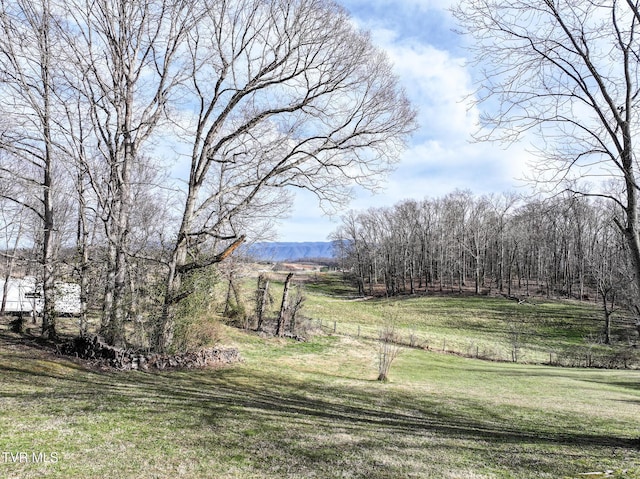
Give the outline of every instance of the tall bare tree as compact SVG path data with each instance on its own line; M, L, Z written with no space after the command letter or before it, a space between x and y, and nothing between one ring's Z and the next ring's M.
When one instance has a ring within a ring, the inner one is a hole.
M6 310L7 297L11 278L17 261L17 254L26 225L26 211L19 206L17 208L13 201L7 201L5 200L0 202L0 228L2 235L0 242L4 248L3 256L4 276L4 283L2 293L2 300L0 304L0 314L4 314Z
M323 202L336 203L345 200L353 183L373 188L394 161L407 133L413 128L414 113L399 86L386 57L373 47L368 37L354 28L345 11L331 0L242 0L238 1L210 0L201 3L205 14L189 33L190 52L192 56L191 83L183 92L190 111L183 111L175 125L183 128L183 138L192 148L181 221L166 281L165 309L157 330L155 347L163 350L172 338L171 306L187 292L181 290L181 276L221 261L243 241L248 217L260 216L282 204L283 187L297 187L312 190Z
M185 72L179 61L186 33L194 21L193 10L194 2L183 0L145 0L137 2L122 0L100 0L93 2L71 1L64 4L70 65L74 66L75 76L69 80L85 99L94 132L96 157L104 162L101 168L86 168L99 201L108 242L108 262L101 331L110 343L121 345L124 341L124 320L127 314L128 256L130 252L131 218L135 193L133 186L136 164L144 160L143 149L165 115L166 109L174 89L185 77Z
M11 178L16 184L24 187L15 194L10 194L4 197L30 210L40 219L42 233L39 260L42 266L42 275L44 302L42 329L43 337L56 338L54 299L56 253L56 239L55 197L57 190L55 175L58 152L56 143L59 127L57 121L60 67L56 62L60 49L58 42L59 34L49 0L26 1L20 0L1 0L0 5L0 94L2 98L1 116L9 119L10 125L0 133L0 147L9 154L1 156L0 175Z
M479 138L512 141L530 132L536 134L540 156L537 180L572 189L576 177L595 179L613 176L625 189L621 199L606 189L577 192L601 196L618 205L623 213L616 221L627 242L634 271L636 291L640 292L640 226L638 212L637 158L634 140L638 135L640 118L640 72L639 49L640 19L637 2L630 0L586 1L574 0L509 0L464 0L453 10L465 32L472 35L471 48L480 67L481 83L478 93L478 102L487 106L483 114Z

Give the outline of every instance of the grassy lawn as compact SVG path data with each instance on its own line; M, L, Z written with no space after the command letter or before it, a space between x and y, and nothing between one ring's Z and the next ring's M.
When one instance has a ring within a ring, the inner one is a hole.
M519 362L547 363L568 351L580 348L596 351L601 350L591 342L601 334L603 327L602 315L596 304L576 301L552 301L537 298L522 304L506 298L451 294L358 300L347 297L341 288L341 295L330 295L334 280L320 278L305 287L309 295L303 312L318 322L322 319L325 329L332 331L335 326L337 333L376 338L381 325L391 317L394 321L398 332L403 342L434 350L444 350L494 360L511 361L513 345L517 341ZM635 335L633 331L616 327L613 332L622 340ZM323 290L323 294L315 294L318 289Z
M640 404L640 372L565 369L486 362L409 349L402 352L392 370L389 384L375 382L375 344L346 337L324 336L308 343L261 339L228 329L226 341L237 344L246 356L243 364L225 369L158 373L117 373L92 371L45 353L4 344L0 354L0 451L57 454L57 463L0 463L0 478L61 477L90 478L111 477L332 478L337 477L370 478L434 477L471 478L581 477L579 473L626 469L618 477L640 477L639 435L637 415Z
M640 371L555 368L535 365L483 361L418 349L404 348L392 367L389 383L376 382L377 344L364 336L321 334L306 342L263 338L224 326L224 343L240 348L245 362L231 367L193 371L116 373L94 370L36 347L27 347L0 324L0 478L368 478L561 478L602 477L640 478ZM427 335L440 334L452 341L492 339L513 315L519 314L523 321L543 323L548 338L562 345L581 341L591 319L580 320L579 305L559 303L531 306L530 314L516 304L483 298L454 298L448 307L444 298L409 298L389 306L383 301L352 301L346 291L342 298L329 297L330 288L320 285L309 291L307 314L327 314L324 321L340 320L341 326L374 330L386 315L385 308L393 308L400 327ZM573 323L568 332L556 330L556 323L573 313ZM28 461L13 460L20 452L27 453ZM34 463L33 453L47 460Z

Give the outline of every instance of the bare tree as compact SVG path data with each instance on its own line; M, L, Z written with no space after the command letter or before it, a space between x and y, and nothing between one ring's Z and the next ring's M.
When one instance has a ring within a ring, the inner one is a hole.
M6 310L6 304L10 281L14 269L17 261L17 253L22 237L26 222L25 219L26 212L21 208L16 206L13 202L5 201L0 201L0 230L3 233L0 242L4 248L2 255L4 260L4 282L2 294L2 300L0 304L0 314L4 314Z
M90 3L77 1L65 2L63 6L69 63L75 69L67 77L70 84L84 97L93 130L95 155L102 163L95 163L86 170L99 202L108 243L107 274L101 330L109 343L124 344L124 322L129 305L126 300L130 249L131 216L134 209L134 172L138 163L146 161L142 150L163 119L174 88L184 79L185 72L178 64L183 41L194 20L192 12L194 2L177 0L144 0L139 2L100 0Z
M281 305L277 321L276 336L282 336L284 332L285 328L286 321L290 315L289 294L290 287L291 281L294 275L291 271L287 276L285 280L282 299Z
M363 214L358 215L353 211L348 211L342 218L342 224L331 236L334 243L334 249L343 261L342 267L344 272L349 270L356 280L359 295L365 295L365 277L368 277L369 289L369 294L371 294L374 283L372 276L375 275L375 260L376 248L369 244L369 234L377 232L377 228L368 228L361 223L362 220L368 218L369 215Z
M0 1L0 94L3 100L2 116L9 119L10 125L0 133L0 147L9 154L1 156L0 175L9 178L26 188L4 197L29 210L40 219L42 236L39 260L42 266L42 276L44 299L42 330L43 337L53 338L57 337L54 308L54 296L57 231L55 213L57 188L55 172L59 154L56 144L59 129L57 113L59 106L59 82L61 66L55 62L60 51L59 34L49 0L27 1L4 1Z
M302 286L299 284L296 285L294 295L290 303L289 308L289 317L290 322L289 327L289 331L293 336L296 332L298 324L299 313L302 311L306 298L304 294Z
M264 319L265 319L266 311L271 301L271 297L269 291L270 282L268 277L262 274L260 274L257 281L256 300L256 311L257 321L256 330L261 331Z
M635 275L636 296L640 290L640 227L638 213L637 161L634 142L639 129L640 71L638 34L640 23L637 4L631 0L594 1L586 2L572 0L512 1L464 0L453 10L465 31L474 37L471 47L478 63L483 65L478 101L492 109L482 114L482 127L477 138L512 141L531 131L537 135L540 158L537 181L573 189L573 179L613 177L625 188L622 200L607 189L590 192L575 190L581 193L601 196L618 205L625 214L615 219L628 244Z
M297 187L311 190L324 202L336 204L348 198L351 184L357 183L372 189L395 160L405 137L413 127L414 114L394 75L385 56L374 48L366 35L355 30L344 10L330 0L242 0L201 2L205 14L189 33L189 46L192 57L190 85L184 87L185 104L197 111L180 111L176 127L182 128L184 141L191 149L189 170L180 224L167 275L164 312L157 328L155 347L162 350L171 341L171 308L183 295L181 277L197 269L222 261L244 241L249 217L260 218L282 211L284 187Z
M626 242L619 235L611 218L613 214L604 212L604 208L601 208L600 214L594 215L595 221L594 233L587 238L589 242L585 252L586 260L589 276L601 303L604 317L603 340L604 344L612 344L612 326L615 314L621 309L630 310L629 297L629 285L633 282L629 264L625 259L628 255Z
M379 332L378 355L378 376L377 380L384 382L388 381L389 372L392 364L399 354L401 349L398 336L396 330L396 320L395 313L386 311L384 323Z

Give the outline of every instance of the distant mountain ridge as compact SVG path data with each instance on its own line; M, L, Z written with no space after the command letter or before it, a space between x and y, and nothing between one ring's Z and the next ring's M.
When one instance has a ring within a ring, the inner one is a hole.
M327 258L334 259L333 242L258 242L248 247L246 252L251 256L260 261L295 261L297 260Z

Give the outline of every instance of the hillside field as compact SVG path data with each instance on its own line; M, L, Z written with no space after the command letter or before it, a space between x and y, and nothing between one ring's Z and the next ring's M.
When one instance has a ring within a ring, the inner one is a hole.
M591 304L544 301L521 305L503 298L450 296L357 300L337 276L316 275L305 283L308 342L264 337L223 325L222 343L239 347L245 361L235 366L203 370L122 373L91 368L77 360L62 357L28 339L9 332L5 319L0 324L0 478L370 478L640 478L640 371L546 366L548 354L563 358L589 347L600 326L598 312ZM407 343L390 369L390 382L377 382L377 329L392 320ZM616 333L621 339L629 332L619 328ZM512 362L515 342L519 361Z

